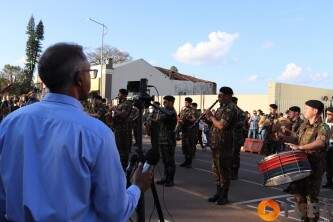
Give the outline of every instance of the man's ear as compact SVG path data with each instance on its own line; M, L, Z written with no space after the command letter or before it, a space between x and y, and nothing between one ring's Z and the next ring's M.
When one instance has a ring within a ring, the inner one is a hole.
M81 80L82 74L81 76L79 72L77 72L74 77L74 81L75 85L79 86L80 88L82 85L82 78Z

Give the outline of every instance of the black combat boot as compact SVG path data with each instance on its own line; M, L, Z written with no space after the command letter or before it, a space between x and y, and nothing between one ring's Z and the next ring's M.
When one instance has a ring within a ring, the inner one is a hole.
M169 169L168 171L167 169L167 174L165 183L165 187L170 187L174 186L174 177L175 171L173 169Z
M185 158L185 161L178 166L182 167L186 167L187 166L189 162L188 163L188 158Z
M156 182L156 184L160 185L164 185L166 183L166 179L164 178L161 179Z
M224 205L228 203L229 203L228 196L228 189L226 189L222 187L221 190L221 194L218 200L217 201L217 205Z
M333 185L332 180L327 180L326 184L322 186L324 188L333 189Z
M217 186L216 189L216 194L209 198L208 197L208 202L210 202L214 203L215 202L220 198L221 190L220 186Z
M188 168L192 168L192 159L189 158L187 161L187 165L184 167Z
M232 170L231 180L237 180L238 178L238 169L236 168Z

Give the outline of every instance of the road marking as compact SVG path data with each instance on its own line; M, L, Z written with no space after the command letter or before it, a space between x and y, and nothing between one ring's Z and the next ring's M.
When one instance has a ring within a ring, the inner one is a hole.
M175 189L188 194L204 199L206 199L206 201L209 197L200 193L192 191L189 190L178 186L174 186Z
M262 198L254 199L246 201L243 201L234 203L232 203L236 205L247 204L257 202L267 199L273 199L282 198L289 197L292 195L287 194L283 195L271 196Z

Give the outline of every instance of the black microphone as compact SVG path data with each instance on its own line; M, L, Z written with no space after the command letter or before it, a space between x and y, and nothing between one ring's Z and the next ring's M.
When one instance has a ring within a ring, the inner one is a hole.
M130 159L130 160L126 169L126 176L129 180L131 176L137 162L138 162L139 158L137 154L133 154Z
M143 172L147 172L148 170L152 170L155 165L157 165L157 164L159 160L159 155L158 151L151 149L146 153L145 160L146 158L146 162L144 164L142 173Z

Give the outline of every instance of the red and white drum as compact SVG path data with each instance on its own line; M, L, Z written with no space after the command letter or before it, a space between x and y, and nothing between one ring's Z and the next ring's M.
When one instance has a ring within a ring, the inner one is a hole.
M302 179L310 175L312 171L311 166L309 162L305 153L301 151L286 151L288 152L283 152L265 157L262 161L258 163L258 167L260 172L264 175L264 186L276 186L295 181Z

